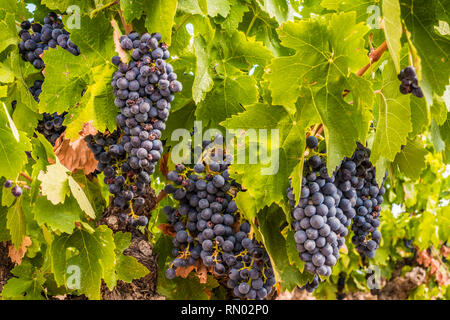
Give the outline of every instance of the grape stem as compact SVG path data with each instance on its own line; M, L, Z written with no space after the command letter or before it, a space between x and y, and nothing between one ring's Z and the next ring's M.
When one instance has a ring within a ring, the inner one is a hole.
M91 19L99 12L103 10L116 4L119 4L119 1L117 0L115 0L111 2L107 4L106 4L103 6L92 11L91 10L90 17Z
M29 175L24 172L20 172L20 175L27 179L28 181L33 182L33 180Z
M372 51L369 55L370 63L365 66L357 71L356 75L361 76L370 68L373 63L378 61L386 50L387 48L387 43L385 40L378 48Z

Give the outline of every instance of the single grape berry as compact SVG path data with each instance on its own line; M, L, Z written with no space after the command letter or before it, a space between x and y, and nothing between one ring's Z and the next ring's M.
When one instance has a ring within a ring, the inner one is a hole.
M318 139L314 136L309 136L306 140L307 147L311 149L313 149L317 148L318 144Z
M17 185L15 186L11 189L12 196L13 195L15 197L20 197L22 194L22 189Z

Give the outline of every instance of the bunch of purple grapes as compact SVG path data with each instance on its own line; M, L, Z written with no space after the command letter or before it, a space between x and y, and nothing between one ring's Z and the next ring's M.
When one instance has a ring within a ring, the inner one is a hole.
M418 83L418 81L416 73L414 67L410 66L404 69L403 68L398 76L398 78L401 82L400 88L400 92L403 94L407 94L411 93L415 96L421 99L424 95Z
M329 176L323 159L317 155L313 155L304 163L304 175L302 179L302 188L299 202L295 205L295 197L292 189L288 187L287 194L290 204L294 207L292 211L294 235L297 250L301 259L305 262L305 269L312 274L327 277L331 275L331 269L336 263L339 256L339 250L345 243L345 237L348 233L348 228L355 213L349 198L345 192L334 184L335 178ZM318 279L313 282L313 288Z
M40 56L46 50L50 47L55 49L58 45L76 56L80 54L80 49L70 39L70 34L65 30L62 22L54 12L50 12L44 19L44 25L26 20L21 23L21 30L19 33L21 40L18 45L23 60L28 61L37 69L42 69L46 66Z
M19 197L21 196L23 192L22 188L18 185L16 184L15 186L12 180L6 180L4 184L4 187L7 188L11 188L11 194L15 197Z
M373 258L381 240L381 234L377 229L380 224L380 214L383 197L385 190L383 186L379 187L377 182L375 169L370 160L370 150L357 142L357 148L352 157L344 160L336 176L336 181L341 185L347 187L351 186L350 193L356 198L354 205L356 214L353 220L352 229L355 235L351 239L357 250L361 255L369 258ZM370 233L371 239L367 239Z
M276 281L275 280L269 257L260 243L250 237L250 224L241 219L234 199L241 187L229 177L228 169L231 159L222 150L223 137L219 135L214 138L214 142L205 141L202 146L208 146L203 154L202 161L197 162L193 168L186 167L182 164L177 165L175 170L168 173L168 179L174 183L166 186L165 191L172 195L179 203L177 208L165 207L164 211L168 216L168 221L174 228L176 235L173 241L174 248L172 254L174 258L166 272L166 277L172 280L176 275L176 268L194 265L198 261L207 267L212 268L215 275L228 281L225 283L237 298L264 299L270 294Z
M113 64L119 67L114 74L111 84L114 89L115 105L119 108L120 112L116 118L118 130L110 135L99 134L94 137L89 136L85 139L99 162L97 169L103 173L110 192L114 196L113 205L123 212L119 216L124 223L143 225L148 224L148 219L142 215L138 217L134 208L139 208L145 204L145 196L150 180L150 175L154 173L155 167L160 158L163 151L163 144L161 140L161 134L164 129L175 93L181 91L182 87L171 65L165 61L169 56L168 46L162 41L159 33L150 34L145 33L141 36L136 32L132 32L127 36L121 36L120 41L122 49L131 51L132 60L128 63L122 62L118 55L112 58Z

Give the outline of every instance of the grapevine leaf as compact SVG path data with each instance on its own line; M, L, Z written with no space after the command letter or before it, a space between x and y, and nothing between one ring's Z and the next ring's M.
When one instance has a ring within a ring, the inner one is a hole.
M73 234L64 234L55 237L51 245L51 252L52 266L56 281L59 286L63 285L70 284L71 269L75 266L78 268L80 277L79 282L80 285L79 292L84 294L91 299L100 299L101 295L100 289L101 285L101 280L110 277L107 268L115 265L115 246L112 231L103 225L95 228L95 233L91 234L83 230L76 229Z
M263 236L263 244L270 256L277 280L281 283L282 288L291 291L296 287L300 277L300 273L298 269L290 265L286 248L286 239L280 234L280 228L285 220L283 219L284 215L279 207L273 205L272 207L263 209L259 216L260 229L261 229Z
M26 300L45 300L41 293L45 290L43 286L46 280L42 271L39 270L28 263L23 263L15 267L11 271L15 277L10 278L3 288L2 293L2 297L9 299L17 300L21 299Z
M55 205L43 197L39 197L36 202L32 210L33 210L34 216L39 225L45 224L52 230L70 234L75 227L75 222L81 221L83 213L76 201L73 197L68 197L64 203L65 204L60 203Z
M124 17L126 22L128 23L135 19L139 19L141 16L145 8L145 2L143 1L123 0L120 0L120 6L123 12Z
M145 23L146 29L152 32L157 32L161 33L163 41L170 45L171 43L171 39L172 27L174 22L174 18L177 6L177 0L155 0L146 4L146 13L147 17Z
M25 151L29 151L31 147L30 142L26 135L22 132L19 132L19 141L16 140L12 132L9 128L0 128L0 157L3 161L0 161L0 176L4 176L10 178L15 178L19 173L24 165L27 161L27 157Z
M428 85L422 86L428 100L431 100L432 94L431 90L439 96L442 96L446 87L449 83L450 65L450 41L448 36L442 34L435 28L442 15L446 15L450 2L446 0L423 1L419 0L407 0L401 2L402 16L405 22L406 27L411 34L411 40L417 50L421 60L422 73L423 79ZM432 88L428 89L429 85Z
M195 76L194 82L192 86L192 95L195 102L198 103L204 99L206 92L210 91L213 86L213 81L209 69L209 58L208 53L209 49L203 37L199 36L194 39L194 48L197 59L196 65Z
M131 237L130 233L117 232L114 234L114 238L116 249L116 253L117 261L116 270L118 278L123 281L130 283L133 279L139 279L145 276L149 273L149 270L141 264L140 264L136 258L129 256L124 255L123 252L130 245Z
M13 244L16 249L20 248L24 237L26 234L26 226L25 215L22 206L22 197L20 197L13 206L8 209L7 218L7 227L10 231L11 236L11 240Z
M78 184L73 177L69 176L68 181L69 187L73 195L77 201L80 207L90 218L95 219L96 215L94 210L90 202L82 188Z
M255 79L251 76L243 75L234 77L236 76L227 77L221 81L216 81L214 89L206 95L205 99L198 105L196 112L196 116L198 120L202 120L206 122L210 121L214 124L219 122L227 118L244 110L242 105L256 103L258 99L258 92ZM221 111L217 113L217 106L220 106Z
M425 159L426 154L428 153L421 142L418 140L409 140L403 150L399 153L395 159L395 163L397 163L401 171L408 177L414 180L418 179L422 171L426 166Z
M81 100L81 106L83 107L79 112L75 112L72 118L64 124L67 125L66 133L66 137L70 139L74 139L79 137L78 131L82 131L83 123L91 122L96 129L102 132L107 129L114 130L116 127L116 123L115 119L118 111L114 104L114 97L111 88L111 76L114 71L112 65L105 65L92 68L92 84L88 88Z
M428 114L428 110L425 99L418 98L414 96L410 96L411 110L411 121L413 130L410 134L411 137L414 137L427 129L430 123L429 115ZM433 107L431 105L431 110Z
M378 120L372 149L371 160L375 164L381 156L390 161L394 160L395 156L400 150L401 145L405 145L408 134L412 129L411 119L410 100L409 95L403 95L399 92L397 75L392 60L383 68L383 84L379 94L380 100L378 108Z
M398 0L384 0L382 3L383 18L384 24L384 30L388 47L397 72L400 73L400 61L401 43L400 39L402 34L402 26L400 16L400 5Z
M212 17L214 17L220 14L222 17L226 18L230 12L230 5L229 0L206 0L207 4L208 15Z
M57 161L55 164L47 166L47 171L45 174L42 170L39 174L37 178L41 181L42 194L47 196L47 199L51 201L55 205L59 203L64 203L65 198L69 191L67 169Z
M15 44L17 44L18 40L17 31L15 27L15 18L14 14L11 13L7 11L4 17L0 22L0 30L3 30L0 34L0 52L2 52L9 46Z
M56 112L61 114L80 100L82 91L85 87L90 71L91 67L87 61L81 57L77 57L60 47L56 49L50 48L44 53L43 59L46 65L46 79L42 86L42 93L40 96L39 111L52 113Z
M277 30L283 45L296 50L295 55L276 58L272 60L272 64L268 66L269 71L264 78L269 81L272 94L273 103L285 107L292 113L295 109L295 103L300 95L302 85L313 88L327 88L330 81L336 82L342 78L346 78L347 70L355 71L363 65L367 64L368 59L365 53L363 36L369 29L361 23L355 25L355 12L333 15L328 19L308 19L293 23L288 21ZM343 90L339 85L331 89L338 90L326 95L337 97L341 95Z
M292 19L292 13L290 9L290 7L287 1L281 0L260 0L262 1L258 1L259 6L266 12L268 13L270 17L275 18L278 23L282 23L287 21L288 20Z
M231 10L230 11L229 15L224 20L221 24L222 28L224 28L227 32L231 33L235 31L238 27L239 24L242 20L245 12L249 11L249 7L238 0L230 0L230 4L233 9Z

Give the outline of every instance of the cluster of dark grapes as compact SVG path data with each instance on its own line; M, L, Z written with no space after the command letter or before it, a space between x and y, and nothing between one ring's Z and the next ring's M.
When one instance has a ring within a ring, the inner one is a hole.
M65 112L60 115L56 112L52 114L43 113L43 118L39 121L36 129L39 133L43 134L46 139L54 146L57 140L65 130L67 128L63 124L67 112Z
M12 180L6 180L5 184L4 182L4 187L7 188L11 188L12 186L11 192L14 197L19 197L21 196L23 192L22 188L18 185L16 184L15 186Z
M375 169L369 159L370 155L370 150L357 142L357 148L352 157L344 160L336 175L336 180L340 188L349 189L348 194L352 196L352 205L356 213L353 219L352 229L355 235L351 239L360 255L370 258L375 257L375 251L378 247L381 238L381 234L377 229L380 224L379 218L385 190L383 186L380 188L375 177ZM371 239L367 238L371 233Z
M146 203L144 198L146 187L150 182L150 177L149 173L143 170L139 172L131 168L127 161L127 154L121 141L123 137L118 129L111 133L107 132L103 133L99 132L95 135L90 135L85 138L88 147L93 153L95 158L98 162L97 170L104 173L104 182L108 184L109 192L114 194L113 205L121 210L119 217L121 221L134 226L138 225L143 226L147 225L149 219L144 215L138 215L138 211L133 210L132 206L139 207ZM133 212L131 216L128 213Z
M312 274L326 277L331 275L331 269L336 263L339 256L339 250L345 243L345 237L348 233L348 228L355 213L345 192L334 185L335 177L329 176L323 159L317 155L312 155L304 164L304 175L302 179L302 188L299 202L295 205L295 197L291 188L286 191L290 204L294 207L292 211L294 234L297 250L301 259L305 262L305 269ZM317 280L312 282L312 288L316 284Z
M328 277L331 273L331 269L336 263L339 256L339 250L345 243L346 238L350 224L355 235L352 237L352 241L360 255L373 259L382 234L376 229L380 224L379 217L385 191L383 187L379 188L375 178L375 169L369 159L371 151L357 142L357 148L352 157L344 159L339 167L330 177L320 153L312 152L311 156L305 161L300 200L296 204L293 190L289 187L287 191L289 202L292 207L293 227L295 231L294 237L300 258L305 262L305 269L315 275L312 281L301 287L311 292L316 289L320 281L319 276ZM309 136L306 142L308 148L313 149L317 148L319 142L315 136Z
M193 168L180 164L168 173L168 179L174 183L166 186L165 191L172 195L180 203L177 208L165 207L164 211L168 216L168 220L176 232L173 242L174 248L172 254L174 258L166 272L166 277L172 280L176 275L176 269L196 264L198 262L211 269L217 277L227 280L226 286L233 291L234 296L239 298L256 299L264 299L272 291L275 280L269 257L263 247L254 239L249 236L250 228L249 222L241 221L234 198L241 189L239 185L229 177L228 169L231 158L224 153L222 147L223 137L219 135L214 138L214 142L205 141L202 146L207 146L203 154L202 161L198 161Z
M398 76L398 78L401 82L400 88L400 92L403 94L407 94L411 93L415 96L421 99L424 95L418 83L418 81L416 73L414 68L415 67L409 66L404 69L403 68Z
M58 45L76 56L80 54L80 49L69 39L69 32L66 31L62 22L54 12L50 12L44 19L44 25L26 20L21 23L21 30L19 33L21 40L18 45L23 59L32 63L36 69L41 69L46 66L40 56L46 50L50 47L54 49ZM29 31L31 27L32 32Z
M147 225L148 219L144 216L137 217L134 208L138 208L145 204L144 196L150 181L150 176L154 171L163 151L163 144L160 139L169 115L170 105L174 98L174 93L181 91L182 86L173 70L172 66L165 61L169 56L168 46L162 41L159 33L150 34L145 33L140 36L137 32L132 32L127 36L120 37L121 47L125 50L131 50L132 61L125 63L117 56L112 57L113 64L119 67L114 74L111 84L114 88L115 104L121 111L116 118L118 130L110 135L99 134L94 137L90 135L85 139L99 162L97 169L104 173L105 181L109 186L109 192L114 195L113 205L122 211L120 218L123 222L132 224Z

